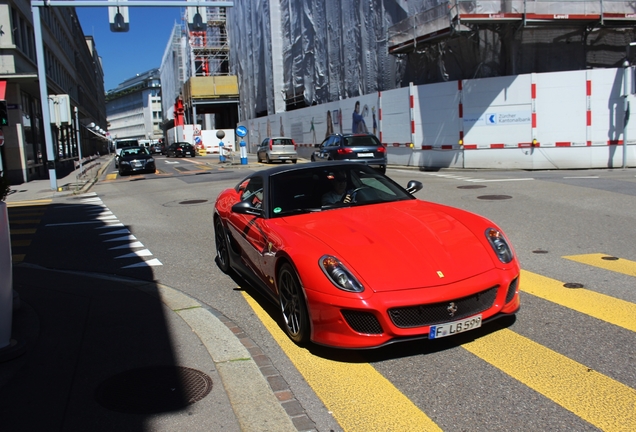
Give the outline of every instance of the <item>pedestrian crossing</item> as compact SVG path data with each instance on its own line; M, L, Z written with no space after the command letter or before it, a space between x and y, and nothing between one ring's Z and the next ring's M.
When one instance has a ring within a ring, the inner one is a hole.
M36 200L7 203L7 207L10 227L10 233L12 260L13 263L19 263L23 262L29 247L42 219L47 207L52 202L51 198L50 199Z
M121 254L116 253L112 258L117 268L128 269L162 266L162 262L153 256L152 252L143 245L106 206L95 192L76 196L83 209L83 220L68 222L50 223L42 224L42 218L49 207L53 209L62 208L62 205L53 204L51 200L25 201L17 203L9 203L9 211L12 257L13 263L20 263L24 261L28 253L31 242L38 229L70 228L83 225L96 225L97 237L108 249L115 252L122 250ZM77 210L77 205L72 208Z
M509 328L502 328L460 341L460 347L480 361L544 398L588 423L592 429L607 431L636 431L636 389L621 381L621 377L599 372L584 362L571 358L560 352L558 341L547 347ZM429 411L426 403L415 404L372 365L357 361L345 362L318 356L292 343L274 319L248 294L243 292L245 299L282 349L345 431L421 430L426 431L444 430L436 421L437 412ZM583 288L571 289L564 287L565 283L523 269L519 279L523 302L531 303L533 296L632 333L636 332L636 304ZM635 276L636 262L601 253L566 256L561 258L600 269ZM470 388L467 380L461 392L467 396L480 393L481 388ZM530 430L515 419L511 419L515 430ZM422 354L409 362L420 361L426 363L428 354ZM597 352L595 361L601 362L606 352ZM474 413L453 412L455 416L469 416ZM424 394L434 400L435 394L424 389ZM415 419L405 426L405 418ZM634 356L623 360L634 362ZM525 323L519 321L520 331ZM530 402L517 400L522 405ZM500 425L492 429L502 430ZM467 367L468 375L472 369Z

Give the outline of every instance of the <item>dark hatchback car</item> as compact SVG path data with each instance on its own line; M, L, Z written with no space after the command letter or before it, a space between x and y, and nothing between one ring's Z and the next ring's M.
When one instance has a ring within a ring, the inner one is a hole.
M166 152L166 156L169 157L173 156L176 157L181 157L179 156L185 157L189 155L196 158L197 151L195 147L191 144L187 142L176 142L167 147Z
M336 134L330 136L325 139L311 156L311 161L337 160L363 162L375 168L382 173L385 173L387 162L387 153L385 148L380 142L376 136L371 134L352 134L344 135Z
M154 159L146 147L129 147L122 149L118 159L118 164L119 174L122 175L131 174L139 172L151 173L155 173L156 169L156 165Z

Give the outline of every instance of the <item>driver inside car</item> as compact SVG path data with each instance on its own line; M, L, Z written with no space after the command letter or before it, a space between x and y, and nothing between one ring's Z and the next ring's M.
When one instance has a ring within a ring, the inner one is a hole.
M345 203L349 203L351 200L351 196L346 191L347 183L346 174L342 172L338 172L334 173L330 173L327 177L330 182L331 190L325 193L322 197L321 201L322 205L328 205L335 204L340 202Z

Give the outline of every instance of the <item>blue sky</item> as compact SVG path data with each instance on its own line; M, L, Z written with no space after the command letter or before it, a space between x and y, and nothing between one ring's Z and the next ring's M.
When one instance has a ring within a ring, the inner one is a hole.
M93 36L98 54L101 58L104 71L104 87L106 91L110 90L116 87L122 82L138 74L160 66L162 58L175 23L181 24L181 16L184 8L176 7L165 8L153 7L128 7L130 28L128 32L122 33L111 32L107 8L99 7L77 7L76 9L84 34L88 36Z

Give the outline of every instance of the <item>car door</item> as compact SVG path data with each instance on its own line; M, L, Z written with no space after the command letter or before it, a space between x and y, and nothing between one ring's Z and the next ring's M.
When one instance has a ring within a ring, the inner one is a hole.
M329 156L329 147L331 143L333 143L335 137L331 136L333 137L330 137L322 143L317 153L316 154L316 159L319 160L328 160Z
M265 282L262 272L262 262L267 242L265 225L266 221L262 216L256 216L231 212L229 218L229 225L230 233L237 242L242 252L241 256L244 265ZM241 191L239 199L243 202L248 202L254 207L259 207L263 208L263 199L264 195L263 188L263 178L257 175L248 179L245 183L240 186Z
M265 154L269 140L269 138L267 138L261 142L257 150L257 156L258 160L265 159Z

